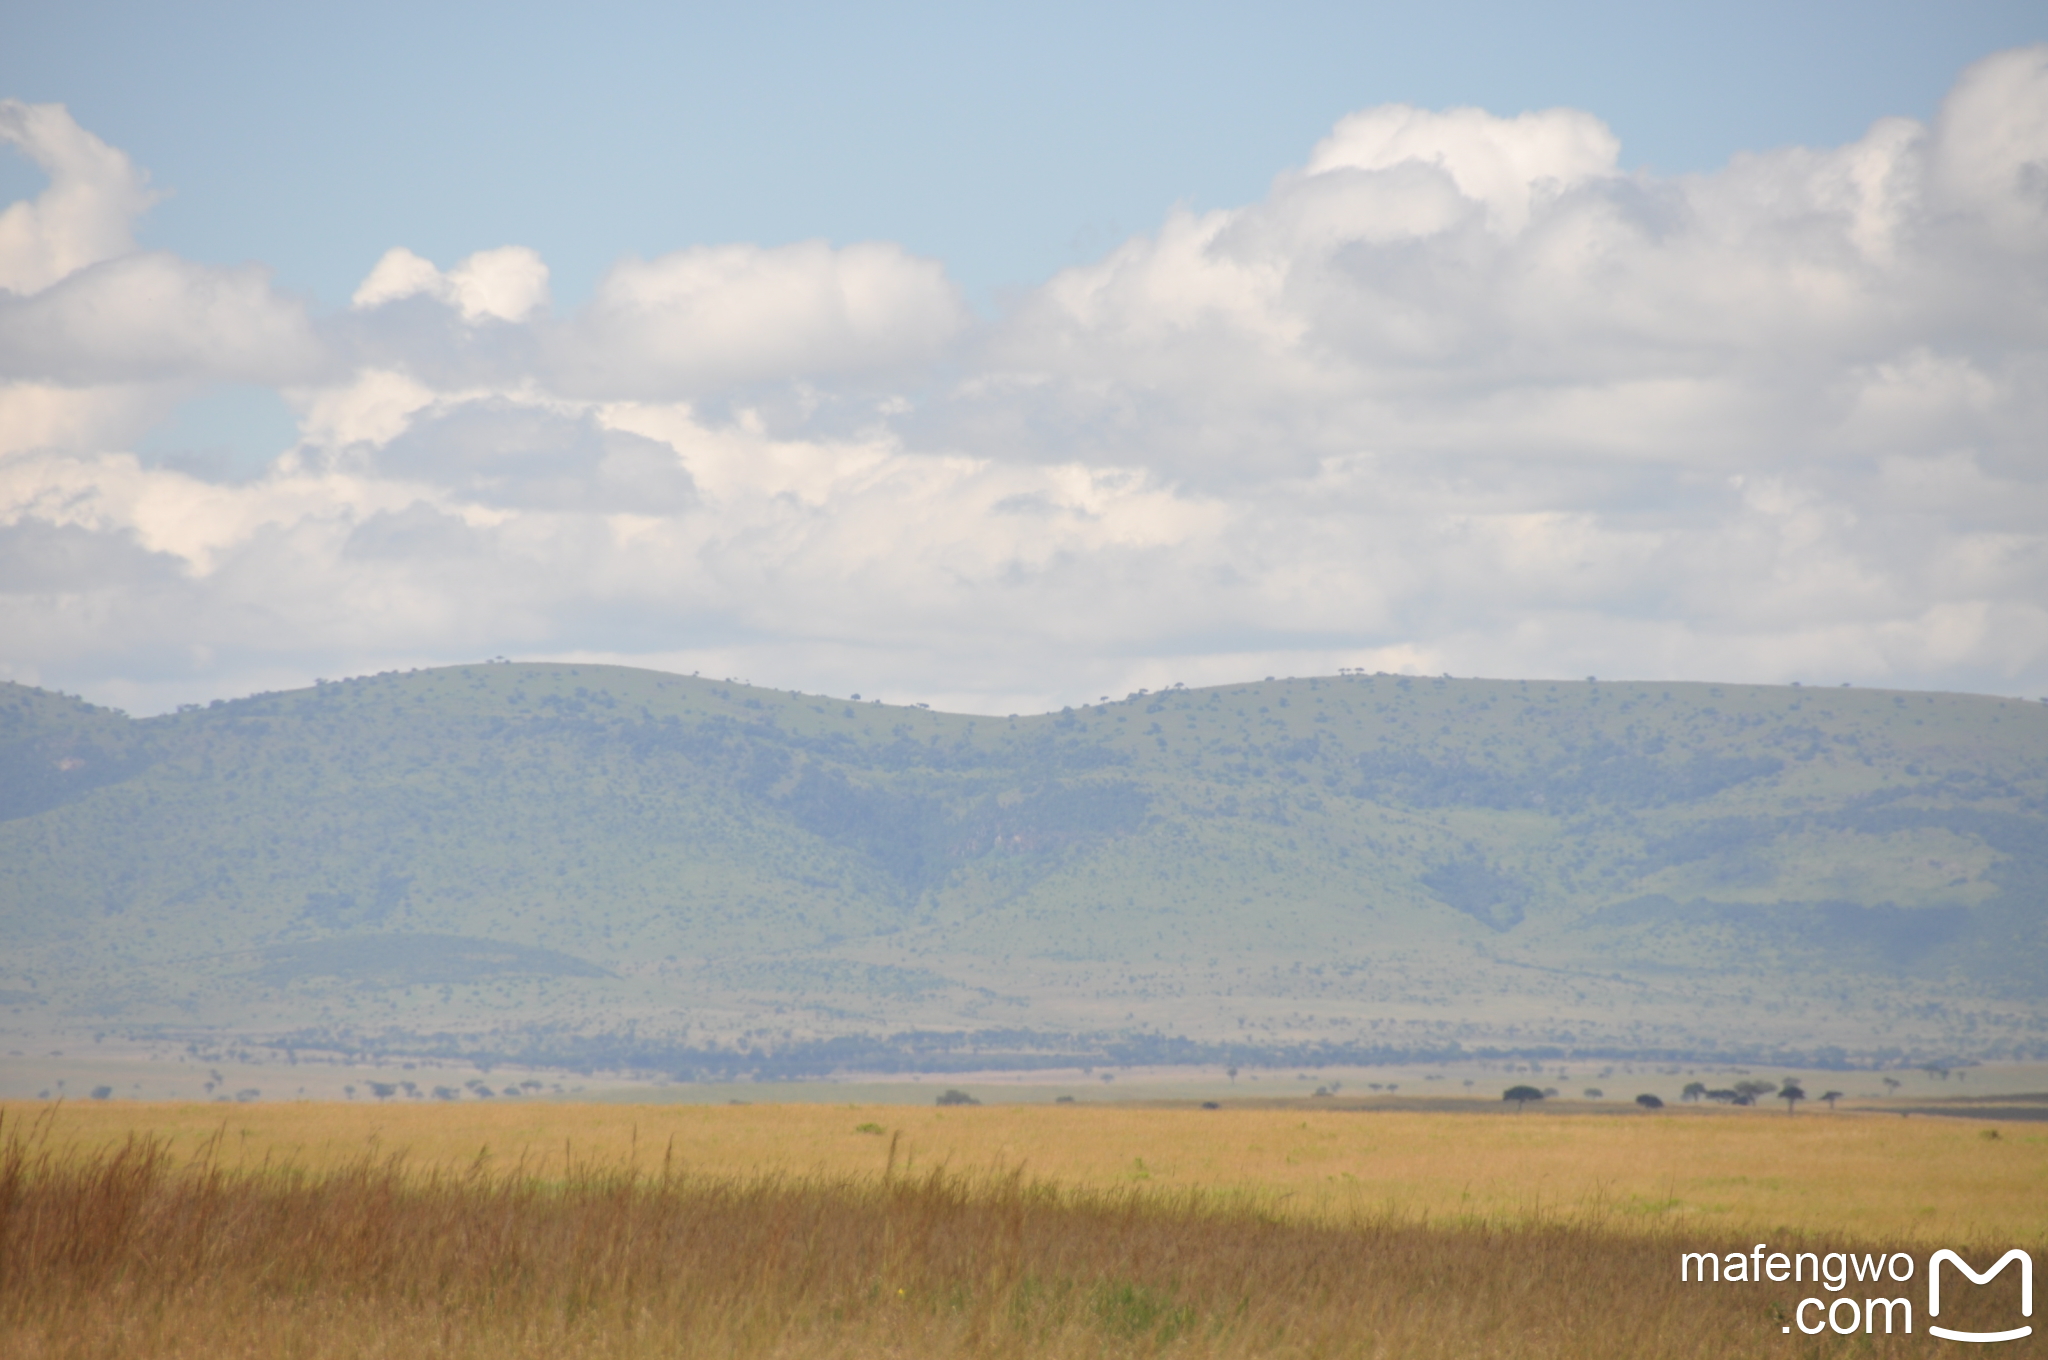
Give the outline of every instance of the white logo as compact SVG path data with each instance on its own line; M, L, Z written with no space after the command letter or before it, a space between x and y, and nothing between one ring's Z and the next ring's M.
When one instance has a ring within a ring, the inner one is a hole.
M1950 1262L1975 1284L1986 1285L2009 1264L2016 1261L2020 1264L2021 1286L2021 1315L2032 1316L2033 1282L2032 1259L2026 1251L2014 1247L1989 1269L1980 1273L1953 1250L1943 1249L1936 1252L1929 1260L1928 1313L1930 1318L1938 1316L1940 1311L1940 1266L1945 1261ZM2023 1338L2031 1334L2032 1328L2028 1325L2000 1332L1975 1332L1952 1330L1930 1323L1928 1330L1932 1335L1950 1340L1970 1342L1998 1342Z

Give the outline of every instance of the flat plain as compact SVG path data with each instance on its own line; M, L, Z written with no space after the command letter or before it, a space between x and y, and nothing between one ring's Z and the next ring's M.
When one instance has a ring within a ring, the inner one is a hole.
M1654 1113L1594 1113L1566 1101L1511 1114L1474 1102L1476 1113L1237 1106L1214 1109L1102 1104L939 1107L801 1104L687 1105L269 1103L248 1105L111 1103L0 1106L16 1127L42 1116L52 1145L105 1149L142 1133L159 1138L174 1159L188 1159L217 1137L222 1167L294 1167L317 1173L396 1154L415 1170L449 1172L479 1167L556 1180L577 1167L732 1178L766 1175L854 1178L940 1169L971 1175L1016 1173L1084 1190L1142 1187L1248 1203L1290 1219L1389 1217L1406 1222L1595 1222L1610 1230L1793 1231L1916 1244L1990 1235L2034 1239L2048 1233L2048 1123L1936 1119L1802 1107L1670 1108Z
M1924 1315L1913 1333L1792 1333L1800 1296L1863 1298L1814 1284L1681 1283L1677 1258L1685 1251L1907 1252L1919 1265L1935 1247L2048 1249L2048 1125L1779 1108L1576 1114L1138 1105L584 1105L560 1103L157 1105L0 1105L0 1351L12 1356L1122 1356L1653 1356L1916 1355L1928 1352ZM2018 1305L2011 1279L1948 1304L1945 1324L1994 1321ZM1882 1290L1920 1300L1918 1282ZM2002 1349L2035 1355L2038 1337Z

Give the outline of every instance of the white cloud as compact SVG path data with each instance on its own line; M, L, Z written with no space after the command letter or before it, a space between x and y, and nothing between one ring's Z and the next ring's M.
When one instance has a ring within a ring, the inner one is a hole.
M2048 44L1999 54L1973 66L1947 100L1936 123L1932 180L1942 204L1978 219L2003 248L2037 257L2043 246L2043 224L2048 215Z
M96 452L126 447L173 411L183 391L174 385L141 383L75 388L52 382L18 379L0 382L0 456L36 449Z
M456 309L466 321L522 322L547 305L549 298L549 270L539 255L528 247L507 246L471 254L445 274L428 261L401 246L387 251L351 297L353 307L366 309L414 296L428 296Z
M301 431L306 439L321 447L340 447L358 443L384 444L401 434L414 413L434 403L438 394L430 387L403 372L376 368L359 369L345 384L296 390L292 393L299 411Z
M1620 143L1599 119L1575 110L1559 109L1504 119L1472 107L1437 113L1394 104L1356 113L1341 119L1331 135L1314 149L1304 173L1312 178L1347 169L1376 172L1409 166L1429 166L1441 171L1464 199L1484 206L1491 227L1510 234L1526 226L1534 199L1616 174ZM1418 222L1414 235L1428 234Z
M0 373L82 386L118 382L213 379L275 384L305 379L318 369L325 356L301 305L275 293L266 270L255 267L227 269L197 265L161 251L126 255L82 268L29 298L0 298Z
M0 288L24 294L37 291L83 267L132 250L132 223L155 199L145 176L126 156L79 127L62 105L35 105L0 99L0 143L11 145L35 163L49 177L49 185L37 198L13 203L0 213Z
M696 504L695 484L673 447L626 431L602 428L589 415L571 416L543 407L491 397L442 405L415 418L403 433L379 449L375 464L382 475L399 480L426 481L478 504L559 512L608 511L646 515L674 515Z
M626 259L607 272L591 305L562 340L559 358L566 387L588 395L640 399L698 395L729 386L794 378L818 379L899 371L935 358L968 319L960 295L936 262L918 259L889 243L864 243L838 248L814 240L773 249L744 245L688 249L651 260Z
M1964 73L1933 126L1888 118L1848 147L1775 149L1681 179L1626 172L1614 136L1590 114L1372 109L1350 116L1254 204L1182 213L976 323L939 265L887 244L699 247L615 266L586 307L557 315L539 256L511 246L440 268L401 249L379 260L344 315L309 321L254 271L219 271L45 232L69 271L0 310L0 666L145 702L204 697L239 685L488 654L630 658L777 683L1002 711L1158 685L1361 666L1464 673L1836 680L2044 692L2048 677L2048 47L1998 55ZM170 390L226 374L285 386L301 435L261 479L223 486L105 452Z
M390 302L425 294L443 301L452 301L452 288L446 278L433 263L403 247L393 247L382 256L351 297L351 305L357 308L373 308Z
M0 100L0 141L18 148L50 177L43 193L0 210L0 449L89 447L96 439L133 436L137 412L161 416L195 385L216 380L275 383L310 377L325 357L301 303L277 294L262 267L217 268L134 248L133 225L157 197L128 157L79 127L62 105Z

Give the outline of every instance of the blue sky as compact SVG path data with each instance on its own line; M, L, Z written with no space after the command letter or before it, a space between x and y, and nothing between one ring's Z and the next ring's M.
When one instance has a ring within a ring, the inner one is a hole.
M997 713L1145 687L1336 670L1829 682L2048 694L2048 23L2037 5L1226 7L544 7L31 3L0 20L0 407L0 675L144 710L329 676L498 655L616 660Z
M172 196L150 213L140 240L207 262L265 261L285 285L339 304L386 247L402 243L438 260L513 241L535 247L551 263L559 300L580 300L612 259L706 242L887 239L942 261L980 307L1152 226L1176 202L1211 208L1248 202L1345 113L1374 104L1475 105L1503 115L1560 105L1594 111L1621 137L1623 165L1673 173L1715 169L1738 151L1849 142L1881 115L1929 118L1959 69L1988 52L2048 38L2048 12L2030 3L1591 4L969 5L585 5L357 3L345 6L14 0L0 49L0 90L25 102L63 101L83 125L136 158ZM6 184L18 191L34 182L18 162Z

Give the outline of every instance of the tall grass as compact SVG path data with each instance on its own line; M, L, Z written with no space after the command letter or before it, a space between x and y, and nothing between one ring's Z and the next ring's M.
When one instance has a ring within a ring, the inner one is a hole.
M1778 1320L1804 1290L1680 1285L1675 1242L1576 1222L1438 1226L1391 1220L1293 1222L1186 1190L1064 1188L1009 1173L713 1176L599 1164L413 1169L395 1155L317 1171L283 1164L224 1166L219 1141L184 1160L146 1133L112 1147L71 1148L18 1124L0 1136L0 1352L11 1357L590 1357L1093 1356L1737 1356L1787 1353ZM1906 1354L1920 1338L1876 1339L1856 1354Z
M858 1178L884 1170L893 1132L901 1132L896 1172L940 1165L979 1174L1013 1166L1068 1187L1200 1190L1252 1200L1291 1220L1349 1219L1363 1213L1430 1222L1544 1220L1581 1214L1611 1227L1735 1236L1796 1230L1929 1249L1967 1238L2037 1240L2048 1230L2048 1125L2007 1124L1995 1141L1974 1121L1760 1110L1674 1110L1586 1118L1541 1111L1489 1117L1450 1113L989 1104L983 1107L783 1105L601 1105L479 1100L417 1104L282 1102L232 1106L104 1101L62 1106L0 1103L0 1118L48 1116L53 1136L71 1145L113 1147L138 1130L163 1138L186 1160L228 1125L217 1159L231 1166L287 1161L321 1170L353 1164L367 1152L404 1148L411 1167L466 1168L484 1147L497 1160L560 1172L565 1144L585 1159L659 1173L663 1156L698 1173L747 1177L773 1170Z

